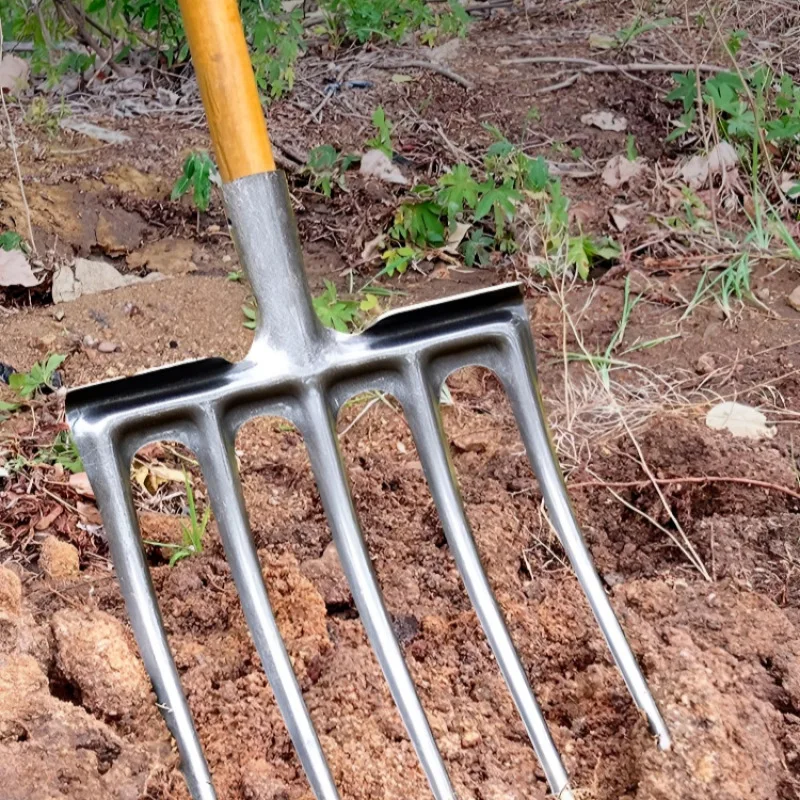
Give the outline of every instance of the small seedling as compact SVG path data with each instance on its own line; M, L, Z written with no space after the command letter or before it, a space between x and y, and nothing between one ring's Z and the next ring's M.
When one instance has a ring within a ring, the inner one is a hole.
M202 518L198 518L197 509L194 494L189 476L184 469L184 478L189 516L189 525L181 524L182 544L165 543L145 540L147 544L174 551L169 560L169 566L172 567L181 560L201 553L203 549L203 540L210 520L211 512L210 508L206 508Z
M183 164L183 172L174 185L171 195L171 200L176 201L191 191L194 204L198 212L206 212L210 203L211 185L219 181L217 170L208 153L201 151L189 153Z
M623 50L637 38L644 34L657 29L672 26L678 21L674 18L660 18L655 20L645 21L638 15L630 25L615 32L614 39L616 48Z
M626 137L626 156L627 160L632 162L636 161L639 155L635 137L631 132Z
M0 422L5 422L8 418L8 414L15 412L19 408L19 404L9 402L0 400Z
M66 356L52 353L44 362L37 362L28 373L14 372L9 378L9 386L23 398L28 399L41 390L58 388L54 383L57 368L65 361Z
M334 185L343 190L347 189L344 174L349 167L358 162L361 156L353 155L342 155L331 144L325 144L310 150L307 164L302 173L309 175L309 185L312 189L320 191L327 197L331 197Z
M381 150L390 158L392 157L394 150L391 137L395 126L387 119L385 112L382 106L378 106L373 113L372 118L372 123L377 132L376 136L366 141L366 146L375 149Z
M75 443L69 431L60 431L52 444L39 450L34 457L33 464L50 464L59 465L73 474L83 472L84 468L82 460Z

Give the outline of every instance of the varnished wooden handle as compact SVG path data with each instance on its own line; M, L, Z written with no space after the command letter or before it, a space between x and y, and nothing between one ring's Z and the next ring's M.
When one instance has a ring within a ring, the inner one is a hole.
M179 0L188 41L222 179L226 182L250 175L274 170L275 166L263 113L236 0Z

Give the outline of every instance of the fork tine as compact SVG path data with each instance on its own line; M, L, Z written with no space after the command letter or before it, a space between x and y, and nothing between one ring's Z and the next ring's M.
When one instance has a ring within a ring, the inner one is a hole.
M194 800L216 800L217 796L213 787L210 774L181 684L166 636L161 615L142 547L138 523L133 504L126 460L118 456L110 437L104 434L88 441L75 429L75 438L83 454L85 467L101 513L112 558L142 659L155 691L158 704L167 725L178 745L185 777Z
M239 478L232 439L224 433L213 415L207 415L204 420L200 437L202 444L199 456L223 543L249 628L277 703L317 800L340 800L336 787L271 608L256 550L250 530Z
M560 540L584 591L617 665L635 702L645 715L661 749L668 750L671 744L670 734L601 583L573 512L562 474L557 462L547 425L535 370L534 346L526 319L510 339L510 350L499 372L510 400L523 441Z
M314 388L307 397L304 431L312 467L338 552L362 620L436 800L457 800L447 772L391 625L354 508L343 463L339 451L333 418L324 397Z
M419 366L415 364L407 378L404 411L412 431L418 452L452 552L473 605L523 721L527 732L554 795L564 800L572 800L568 776L531 687L482 564L470 526L465 513L442 425L437 396Z

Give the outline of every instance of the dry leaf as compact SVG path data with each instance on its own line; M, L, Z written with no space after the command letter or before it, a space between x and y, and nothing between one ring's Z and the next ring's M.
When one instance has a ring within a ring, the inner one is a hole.
M38 282L31 269L27 258L20 250L7 251L0 248L0 286L16 286L31 287L36 286Z
M68 484L75 492L86 497L94 498L95 496L86 472L80 472L70 476Z
M631 223L630 219L620 212L612 208L609 213L612 221L618 231L623 232Z
M63 507L57 504L51 511L34 524L34 528L38 531L43 531L47 529L52 525L53 521L63 513Z
M82 520L83 521L89 524L98 525L102 525L102 520L99 512L96 506L92 504L78 501L76 505L78 513Z
M443 251L454 255L458 253L458 248L472 225L468 223L456 223L456 224L453 230L449 235L445 246L444 245Z
M708 169L713 175L723 171L727 172L737 167L739 160L738 155L732 145L722 140L719 144L712 149L708 156Z
M707 413L705 421L709 428L717 430L728 430L734 437L755 439L772 438L776 433L776 428L767 426L767 420L764 414L756 409L743 404L728 401L717 404Z
M367 242L362 250L361 257L364 261L370 261L379 256L385 248L387 236L385 233L380 233Z
M581 116L581 122L586 125L594 126L602 130L620 132L627 129L627 118L616 115L609 111L594 111Z
M695 155L681 168L679 173L682 181L690 188L694 190L702 188L708 182L709 169L708 158L701 155Z
M616 155L607 162L602 174L602 178L605 184L613 189L617 189L629 183L638 177L645 171L646 167L645 163L643 159L637 159L631 162L625 155Z
M386 183L401 185L407 185L408 181L398 168L384 152L375 148L366 152L361 160L360 173L367 177L374 177Z

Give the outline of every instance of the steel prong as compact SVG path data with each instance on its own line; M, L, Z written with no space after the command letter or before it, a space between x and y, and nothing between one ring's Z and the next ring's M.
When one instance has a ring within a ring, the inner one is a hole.
M122 458L110 435L104 432L96 436L85 436L80 426L74 426L74 435L84 459L84 466L101 512L110 551L140 653L156 694L157 702L167 725L179 748L183 770L191 795L196 800L217 800L209 770L168 643L150 574L146 562L131 493L128 461Z
M523 442L557 533L618 667L635 702L647 718L651 731L657 738L660 749L668 750L672 744L669 731L607 596L593 563L590 553L578 526L555 454L548 428L535 370L534 348L528 325L526 321L516 326L500 376L510 400Z
M341 562L352 591L355 603L371 643L436 800L457 800L456 796L392 627L357 518L338 446L333 418L323 395L315 388L306 395L304 433L313 472Z
M435 387L427 380L420 366L415 363L406 376L407 395L401 399L405 414L413 434L420 459L444 529L449 546L465 584L468 594L519 712L553 794L563 800L573 800L568 776L525 672L486 574L463 506L442 423Z
M235 458L233 442L220 428L218 421L212 413L206 413L201 431L202 450L198 455L227 557L252 637L299 758L317 800L340 800L336 787L272 611L248 520Z

